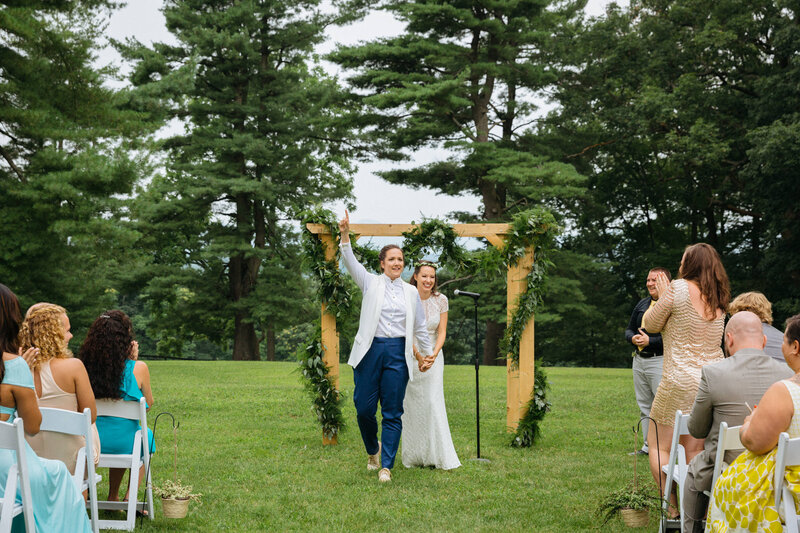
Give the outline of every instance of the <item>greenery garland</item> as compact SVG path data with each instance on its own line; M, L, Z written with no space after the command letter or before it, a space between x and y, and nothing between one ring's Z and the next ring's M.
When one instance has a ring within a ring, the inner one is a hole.
M343 275L338 266L338 246L334 261L326 260L324 242L308 230L306 224L311 223L326 225L336 241L338 234L338 226L332 212L321 209L303 211L301 215L303 237L302 244L307 265L317 282L317 297L326 304L326 312L331 313L336 319L338 328L340 318L347 316L352 305L352 298ZM297 355L304 384L312 399L312 406L326 438L333 439L346 426L342 410L343 397L329 376L329 367L324 363L323 356L324 352L321 337L321 324L318 319L316 328Z
M442 221L434 219L427 219L410 231L402 234L404 239L403 250L407 264L414 264L424 257L427 253L431 253L435 250L441 250L438 260L439 265L450 267L457 274L475 269L476 263L473 257L468 254L457 242L458 235L454 231L451 226Z
M323 348L321 340L321 329L318 324L313 337L310 341L298 355L302 375L305 380L305 386L312 399L313 409L327 439L334 439L345 426L345 421L341 407L342 397L339 390L334 385L329 376L330 367L325 364L323 358Z
M526 282L526 291L518 298L516 310L508 324L500 346L503 353L508 353L513 365L518 365L520 340L525 327L541 302L546 271L552 264L546 255L553 246L558 227L552 214L544 209L536 208L514 215L503 248L489 247L479 254L470 254L457 244L457 235L449 224L435 219L425 220L411 231L403 233L406 262L413 264L428 252L440 249L439 263L449 267L456 273L481 271L502 273L521 259L529 247L533 247L536 260ZM338 321L350 312L352 298L340 268L338 246L334 261L326 261L323 241L307 230L306 223L326 224L334 242L338 242L338 224L332 212L322 209L315 209L302 213L304 251L312 273L318 281L318 297L327 304L327 309ZM329 438L337 433L344 424L341 412L341 395L327 377L328 369L322 361L321 333L318 328L313 337L299 354L302 372L314 402L314 409L325 433ZM545 371L536 363L534 389L525 414L519 424L512 441L512 446L526 447L532 445L540 433L539 424L550 409L546 396L548 386ZM378 263L376 250L356 245L351 239L355 253L365 265L376 267Z

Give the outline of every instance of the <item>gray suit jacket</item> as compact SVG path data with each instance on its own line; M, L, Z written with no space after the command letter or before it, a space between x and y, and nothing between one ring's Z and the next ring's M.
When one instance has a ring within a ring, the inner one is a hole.
M696 438L705 438L704 449L690 463L689 470L694 476L695 486L698 491L710 490L716 454L720 422L725 421L730 426L740 426L749 412L745 404L746 401L751 407L757 405L768 388L777 381L791 377L794 373L788 366L773 359L760 350L750 349L742 349L723 361L704 366L701 371L701 378L696 399L688 423L689 433ZM729 463L735 459L740 452L728 451L725 456L725 462Z
M785 364L785 360L782 352L782 348L784 333L772 326L766 323L762 323L762 329L763 333L767 338L766 344L764 348L764 352L771 357Z

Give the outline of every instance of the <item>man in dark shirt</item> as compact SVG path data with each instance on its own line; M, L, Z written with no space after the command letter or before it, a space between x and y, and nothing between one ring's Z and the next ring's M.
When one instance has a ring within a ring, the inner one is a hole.
M662 376L663 362L663 347L661 334L649 334L641 327L643 314L657 301L656 277L659 272L664 272L671 281L671 273L665 267L654 267L648 273L646 284L649 296L639 301L634 309L628 326L625 331L626 340L633 345L633 373L635 394L641 417L649 416L652 403ZM647 435L648 423L644 421L642 425L644 446L635 453L647 454Z

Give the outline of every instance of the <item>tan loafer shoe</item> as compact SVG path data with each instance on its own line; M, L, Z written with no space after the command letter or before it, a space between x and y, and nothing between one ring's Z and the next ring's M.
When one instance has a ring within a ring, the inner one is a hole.
M381 455L381 444L379 441L379 448L376 454L368 455L367 469L370 471L376 471L380 469L381 465L380 457Z
M392 481L391 472L388 468L383 468L379 471L378 478L379 482L384 483Z

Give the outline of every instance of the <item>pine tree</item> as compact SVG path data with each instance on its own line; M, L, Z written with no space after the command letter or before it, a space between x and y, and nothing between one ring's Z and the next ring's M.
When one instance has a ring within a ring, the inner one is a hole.
M124 109L125 96L103 85L112 72L96 68L93 63L112 2L46 1L0 2L0 223L0 279L18 293L24 306L43 299L66 306L74 325L76 342L80 343L81 333L98 313L114 303L113 279L128 259L135 235L118 221L127 214L124 196L130 193L143 168L128 151L125 136L138 134L144 126L135 112Z
M342 119L342 96L336 84L311 65L314 46L321 41L326 22L317 0L213 1L170 0L164 8L168 28L180 44L173 46L158 44L149 49L131 41L121 51L136 64L131 80L138 88L139 104L166 118L183 119L186 133L164 140L169 170L155 180L140 206L142 229L156 246L146 293L157 313L183 316L183 335L206 335L220 342L233 335L233 359L258 359L260 338L269 337L275 325L264 317L290 312L290 308L265 312L259 295L267 291L286 294L287 302L303 279L296 269L291 281L259 289L264 264L289 266L293 243L286 237L289 221L310 204L348 196L351 187L346 144L349 135ZM180 248L170 250L170 240L174 239Z
M517 209L544 202L551 204L580 193L582 180L570 165L550 160L545 155L531 151L528 135L533 133L537 109L533 98L558 80L558 69L548 61L548 43L559 26L571 23L578 6L558 7L548 0L459 0L444 2L436 0L401 1L386 0L378 4L407 25L402 35L338 49L329 58L353 72L348 81L362 94L375 152L388 159L402 159L405 153L425 146L450 149L451 158L428 165L382 172L381 176L390 182L431 189L447 194L473 193L482 198L483 210L476 218L487 221L504 221ZM488 322L484 362L497 364L497 344L502 334L505 310L501 291L494 305L498 310Z

